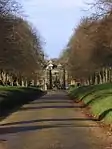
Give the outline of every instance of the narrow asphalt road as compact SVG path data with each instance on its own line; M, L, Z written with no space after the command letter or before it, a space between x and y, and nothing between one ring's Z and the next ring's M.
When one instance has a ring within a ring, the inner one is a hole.
M76 104L76 105L67 97L66 93L62 92L51 92L46 95L22 107L16 112L11 115L0 123L0 140L6 140L5 142L1 141L0 145L0 149L2 149L3 145L8 149L111 149L108 146L108 140L109 139L105 140L107 138L102 135L104 135L102 131L94 121L84 116L84 115L81 111L80 107Z

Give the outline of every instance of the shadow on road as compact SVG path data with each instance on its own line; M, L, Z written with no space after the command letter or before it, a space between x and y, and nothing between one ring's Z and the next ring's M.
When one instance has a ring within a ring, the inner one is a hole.
M97 119L89 118L68 118L64 119L39 119L35 120L25 121L16 122L8 123L0 125L1 126L8 126L12 125L25 124L30 124L40 122L60 122L73 121L97 121Z
M82 106L78 106L70 105L61 106L55 105L57 106L53 105L55 106L51 105L53 106L40 106L32 107L34 106L30 107L23 107L19 109L20 111L33 110L46 109L53 109L51 108L56 109L67 109L71 108L69 109L74 108L82 108Z
M67 95L65 96L66 95L61 93L59 94L54 93L54 94L49 95L51 94L49 94L46 96L40 99L44 100L48 100L46 99L51 100L68 100L68 96Z
M59 101L52 99L54 100L46 100L42 101L44 100L40 100L30 103L33 104L47 104L47 103L51 104L54 103L52 104L58 103L56 104L61 103L66 103L64 104L68 103L66 104L71 103L73 103L73 101L69 100L57 100Z
M86 128L91 127L98 127L94 125L90 125L90 126L82 124L83 125L79 124L73 124L75 125L71 124L55 124L53 125L42 125L28 126L16 126L6 127L0 128L0 134L3 134L1 135L6 134L15 133L26 132L39 130L44 129L50 129L55 128L53 129L58 128L63 128L72 127L70 128L75 127L88 127Z

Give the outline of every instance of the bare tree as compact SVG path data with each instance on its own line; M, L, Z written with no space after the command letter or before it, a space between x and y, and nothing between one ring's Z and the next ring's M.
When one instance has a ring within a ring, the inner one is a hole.
M16 2L18 1L12 0L0 0L0 15L2 16L9 15L11 13L15 13L19 12L19 11L21 7L19 3Z
M110 75L110 69L112 66L112 39L112 34L110 31L112 28L112 18L111 14L106 16L105 15L102 19L96 20L95 20L91 18L83 18L78 26L75 30L67 46L69 47L66 50L67 54L68 53L67 57L64 53L66 52L64 52L61 58L66 61L66 59L69 66L68 65L68 70L73 78L82 80L86 80L91 84L107 82L111 80Z

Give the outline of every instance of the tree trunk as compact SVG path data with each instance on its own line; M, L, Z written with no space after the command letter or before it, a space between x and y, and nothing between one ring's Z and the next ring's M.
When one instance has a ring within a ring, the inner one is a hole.
M92 76L92 85L96 84L95 83L95 72Z
M98 72L97 77L97 84L100 84L100 74Z
M105 68L105 83L108 83L108 70L109 69Z
M112 80L111 79L112 75L112 71L111 67L109 68L108 69L108 82L109 84Z
M91 79L90 75L88 79L89 85L91 85Z
M106 75L105 68L102 69L103 75L103 83L106 83Z
M99 74L100 78L100 84L103 84L103 71L101 70Z
M95 85L99 84L98 83L98 80L97 75L99 74L95 73Z

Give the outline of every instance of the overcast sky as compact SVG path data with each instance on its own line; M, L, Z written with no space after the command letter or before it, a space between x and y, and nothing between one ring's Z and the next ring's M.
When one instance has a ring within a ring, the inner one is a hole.
M58 57L63 48L65 47L71 35L73 30L79 22L81 17L85 15L89 12L83 11L85 8L86 7L87 9L87 5L85 5L85 0L20 0L23 6L23 8L27 17L28 20L33 23L33 24L39 31L42 37L45 39L46 43L45 47L45 51L50 58Z

